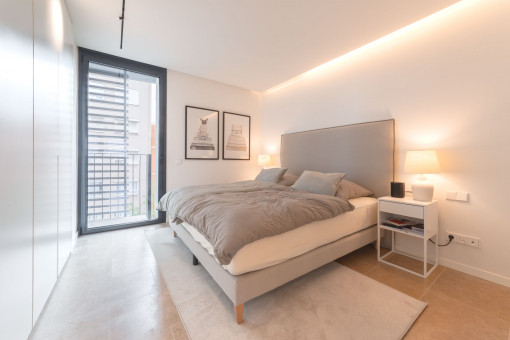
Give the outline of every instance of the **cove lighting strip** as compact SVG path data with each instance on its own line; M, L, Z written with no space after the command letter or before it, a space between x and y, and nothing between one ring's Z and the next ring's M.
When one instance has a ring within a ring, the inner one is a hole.
M458 2L415 22L389 34L360 47L338 57L314 68L286 81L264 91L264 94L268 94L273 93L297 82L303 79L323 71L346 60L357 56L390 41L394 40L403 35L423 27L463 9L482 0L462 0Z

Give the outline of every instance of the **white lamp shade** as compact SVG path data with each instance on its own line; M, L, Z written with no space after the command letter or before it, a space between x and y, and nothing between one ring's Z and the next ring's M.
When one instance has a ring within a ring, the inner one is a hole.
M266 166L270 164L271 162L271 156L267 154L260 154L258 157L258 165L261 166Z
M417 174L430 174L439 173L439 164L437 154L435 150L424 150L422 151L407 151L405 161L404 170L406 173Z

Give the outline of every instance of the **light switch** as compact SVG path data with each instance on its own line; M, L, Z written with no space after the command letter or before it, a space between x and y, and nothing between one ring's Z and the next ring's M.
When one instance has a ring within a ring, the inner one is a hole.
M457 200L457 192L451 191L447 191L446 194L446 199L449 200Z
M451 200L462 201L467 202L469 197L469 193L465 192L447 191L446 194L446 198L447 200Z
M456 199L459 201L463 201L467 202L468 201L469 193L465 192L457 192Z

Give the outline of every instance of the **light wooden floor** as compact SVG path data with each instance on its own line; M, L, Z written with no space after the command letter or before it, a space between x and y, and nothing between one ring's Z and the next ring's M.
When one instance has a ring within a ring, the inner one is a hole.
M143 227L80 237L48 303L31 335L30 339L124 339L187 339L187 335L171 297L159 272L154 257L143 232L148 227ZM367 246L342 258L338 262L374 279L414 297L429 302L428 306L407 335L405 339L499 339L510 340L510 289L448 268L438 267L427 280L377 262L375 248ZM413 266L411 262L405 265Z
M375 248L369 245L343 257L336 261L369 277L418 299L428 302L428 306L409 331L404 339L499 339L510 340L510 288L506 287L462 273L458 271L439 266L425 279L377 261L377 256ZM391 262L400 264L407 268L417 270L423 268L422 262L399 258Z

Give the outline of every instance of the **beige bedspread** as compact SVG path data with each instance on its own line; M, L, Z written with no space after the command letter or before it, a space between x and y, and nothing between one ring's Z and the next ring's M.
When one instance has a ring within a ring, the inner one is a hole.
M249 181L227 184L184 187L173 190L164 195L159 202L159 209L167 211L172 221L176 223L186 222L196 228L213 246L215 255L222 265L228 264L237 251L247 244L263 238L278 235L309 223L331 218L355 208L347 200L338 197L315 194L294 190L288 187L272 183Z

